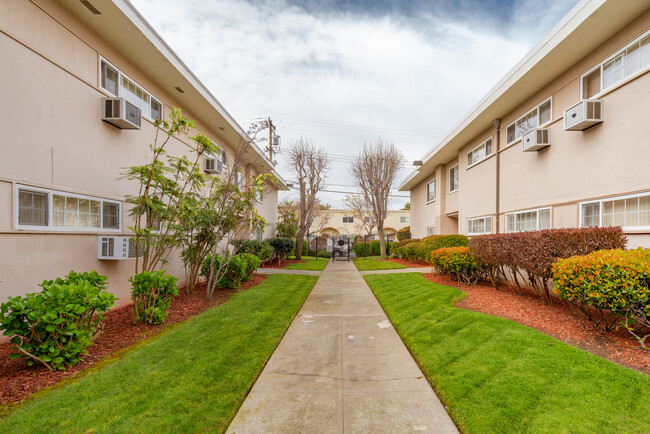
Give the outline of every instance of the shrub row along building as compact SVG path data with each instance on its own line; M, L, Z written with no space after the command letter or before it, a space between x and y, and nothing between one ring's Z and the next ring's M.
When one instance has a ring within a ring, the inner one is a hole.
M591 0L581 2L501 80L443 140L422 158L421 165L400 185L400 191L410 191L412 237L417 238L435 234L461 234L472 235L560 228L600 226L623 226L631 246L650 246L650 6L647 0Z
M62 276L72 269L79 271L95 270L109 277L110 290L124 303L129 301L129 277L134 273L133 248L129 249L130 220L124 199L127 194L137 195L138 184L120 178L123 168L148 162L150 158L149 144L154 142L156 117L167 120L171 107L178 107L222 148L220 154L204 160L202 168L215 176L233 168L234 155L243 155L239 160L243 184L257 174L272 173L278 181L266 185L267 193L258 205L258 212L267 220L266 236L272 236L277 218L277 191L288 188L274 170L273 163L254 145L239 153L247 138L246 133L210 92L182 62L128 1L14 0L0 2L0 62L3 66L0 81L3 92L0 113L4 126L1 140L0 187L0 299L35 291L42 280ZM182 263L173 254L167 271L183 280ZM167 147L172 155L181 156L188 145L181 140L174 140Z

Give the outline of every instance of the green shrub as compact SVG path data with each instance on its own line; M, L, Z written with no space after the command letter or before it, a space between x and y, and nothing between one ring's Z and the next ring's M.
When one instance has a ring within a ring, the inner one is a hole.
M398 241L402 241L410 238L411 237L410 226L406 226L398 231L396 236Z
M414 238L416 239L410 239L410 238L408 239L400 240L400 246L404 246L412 242L419 242L422 240L420 239Z
M428 263L430 259L432 251L442 248L451 247L467 247L469 243L469 238L463 235L458 235L435 235L426 237L421 239L420 244L415 259Z
M301 251L302 251L302 256L304 256L308 255L309 251L308 252L309 246L307 240L303 240ZM291 251L290 256L295 256L296 254L297 244L298 240L296 239L294 243L293 247Z
M638 249L629 251L617 250L602 250L586 255L573 257L556 262L552 267L554 290L558 295L580 309L595 327L608 331L616 327L622 320L629 331L638 339L642 346L649 335L643 336L638 332L642 327L650 328L650 249ZM597 312L595 313L584 306L590 306ZM608 310L612 315L607 315Z
M242 279L242 281L248 281L252 278L253 274L261 264L261 260L255 255L248 253L244 253L239 255L246 263L246 273Z
M331 252L325 251L319 251L317 254L318 257L323 258L331 258Z
M241 255L227 256L223 257L217 253L214 260L214 269L217 276L217 286L220 288L238 288L248 272L248 263ZM201 275L207 278L209 277L210 269L210 265L213 257L209 254L204 261L201 271Z
M257 256L260 260L265 261L269 259L273 256L274 250L272 246L266 241L263 242L255 240L243 239L239 239L237 240L232 240L230 244L234 246L237 253L248 253Z
M420 246L420 241L413 241L402 246L397 249L397 256L401 259L412 261L417 260L417 253Z
M461 283L470 284L474 284L484 276L484 268L482 264L475 259L468 247L446 247L432 251L430 261L432 266L440 273L445 274Z
M374 240L369 242L359 242L355 244L353 249L357 257L364 257L364 249L365 251L365 256L376 256L380 255L380 240Z
M177 278L167 275L165 271L160 270L151 272L145 271L133 276L128 280L132 283L131 291L131 295L134 302L134 316L138 321L151 324L158 324L163 323L168 314L167 309L171 306L171 301L178 293Z
M9 355L10 358L28 357L30 366L39 361L50 369L63 369L67 366L77 363L82 355L87 354L86 348L92 344L92 338L101 328L101 322L104 318L103 314L113 306L116 299L113 295L105 290L106 277L94 271L87 273L76 273L72 271L63 279L58 278L54 281L43 281L41 292L27 294L23 297L11 297L0 306L0 330L4 330L4 335L10 337L10 343L22 353Z
M274 250L275 257L279 262L285 259L291 253L294 248L294 240L290 238L276 237L267 240Z

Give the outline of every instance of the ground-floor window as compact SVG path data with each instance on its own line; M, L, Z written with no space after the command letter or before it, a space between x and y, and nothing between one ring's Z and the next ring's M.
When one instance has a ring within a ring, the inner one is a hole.
M430 236L435 235L435 225L430 225L432 226L427 226L427 236Z
M467 219L467 235L474 235L487 234L492 233L492 216L487 216L485 217Z
M581 227L598 226L621 226L627 229L639 229L650 228L650 193L642 193L644 194L631 195L605 199L594 201L581 203L580 214Z
M512 232L533 231L547 229L551 228L551 208L543 208L539 209L529 210L506 214L507 232Z
M62 192L58 191L18 185L17 190L17 228L33 228L84 230L119 230L121 226L121 203L100 198Z

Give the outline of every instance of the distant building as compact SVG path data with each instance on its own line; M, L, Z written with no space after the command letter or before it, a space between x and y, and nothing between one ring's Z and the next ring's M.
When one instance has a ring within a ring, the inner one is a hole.
M309 232L315 234L322 236L362 236L366 235L371 239L376 239L377 233L377 229L375 226L369 234L363 223L351 210L327 210L322 212L321 216L315 220ZM401 229L410 225L410 210L390 210L384 223L384 234L388 236L391 240L395 239L395 234Z

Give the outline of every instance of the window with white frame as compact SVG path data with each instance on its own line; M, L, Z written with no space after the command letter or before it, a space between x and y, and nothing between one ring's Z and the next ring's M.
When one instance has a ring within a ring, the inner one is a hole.
M25 186L17 186L17 228L37 228L83 230L119 230L121 226L121 203L99 198Z
M353 217L349 216L343 216L342 218L342 222L345 223L353 223L354 219Z
M223 172L224 168L227 168L227 152L224 148L220 148L214 153L206 153L205 155L206 163L205 170L213 170L220 174Z
M254 233L255 239L256 241L261 242L263 241L263 229L259 227L258 226L255 230L255 235Z
M483 160L492 154L492 138L487 139L487 140L476 147L469 152L468 153L468 166L471 166Z
M583 98L590 98L601 92L613 87L617 84L640 72L650 68L650 30L643 35L632 42L583 76L581 81Z
M506 130L507 143L508 145L519 139L525 134L535 128L551 121L551 98L549 98L524 115L508 126Z
M435 235L435 225L429 225L431 226L427 226L427 236L430 236Z
M529 210L506 214L506 231L511 232L534 231L547 229L551 228L551 208L543 208L541 209Z
M436 198L436 180L434 179L428 183L427 186L427 202L431 202L435 200Z
M364 216L364 221L365 223L369 223L371 222L371 218L367 216L365 218Z
M627 229L641 229L650 228L650 193L610 198L596 201L581 203L581 227L598 226L621 226Z
M118 69L111 65L102 58L100 68L100 85L105 91L114 96L124 98L137 107L141 109L142 115L152 120L159 119L163 119L163 107L162 103L136 83L125 75Z
M487 216L485 217L467 219L467 235L473 235L488 234L492 233L492 216Z
M403 224L410 223L410 216L400 216L400 223Z
M458 165L454 165L456 166L451 167L449 173L449 190L450 192L454 192L458 190L459 186L459 174Z

